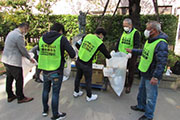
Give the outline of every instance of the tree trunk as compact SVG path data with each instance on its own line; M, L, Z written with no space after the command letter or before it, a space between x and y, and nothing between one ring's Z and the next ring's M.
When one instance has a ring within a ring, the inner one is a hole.
M100 27L103 19L106 11L109 3L110 1L111 0L107 0L106 5L105 4L104 10L102 14L100 19L99 20L97 28Z
M133 25L134 27L140 30L140 11L141 9L140 4L140 0L129 0L129 13L131 20L132 18Z
M158 1L157 0L153 0L154 7L157 19L158 22L160 22L159 14L158 9Z

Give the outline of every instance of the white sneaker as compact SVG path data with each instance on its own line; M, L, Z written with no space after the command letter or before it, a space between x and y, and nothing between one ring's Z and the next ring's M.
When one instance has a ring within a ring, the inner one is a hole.
M43 117L47 117L48 116L48 112L43 112L42 115Z
M96 100L98 97L98 95L96 94L92 94L90 99L87 95L86 99L88 102Z
M73 95L74 97L78 97L83 95L83 91L79 91L78 93L74 91Z

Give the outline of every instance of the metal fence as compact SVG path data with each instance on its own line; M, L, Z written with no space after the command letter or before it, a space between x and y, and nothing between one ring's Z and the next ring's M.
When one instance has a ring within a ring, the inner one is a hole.
M38 43L38 42L40 38L41 37L37 37L35 38L27 38L25 39L29 42L27 43ZM4 36L0 36L0 42L4 42L5 41L5 37Z
M4 42L5 41L5 37L1 36L0 37L0 42Z

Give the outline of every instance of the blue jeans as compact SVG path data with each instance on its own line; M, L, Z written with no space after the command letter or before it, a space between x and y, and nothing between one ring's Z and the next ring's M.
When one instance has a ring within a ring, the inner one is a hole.
M44 112L47 112L49 108L48 105L49 94L51 87L51 83L52 85L52 101L51 103L53 116L57 116L59 113L58 114L59 98L59 94L62 82L63 76L64 75L60 75L56 72L52 73L46 74L43 74L44 81L43 84L43 88L42 99Z
M148 79L143 78L145 77L141 77L141 81L139 87L139 92L137 97L138 105L137 107L140 109L144 109L145 111L145 116L149 119L153 119L154 115L154 114L156 103L157 98L158 94L158 85L152 85L150 84L150 80Z

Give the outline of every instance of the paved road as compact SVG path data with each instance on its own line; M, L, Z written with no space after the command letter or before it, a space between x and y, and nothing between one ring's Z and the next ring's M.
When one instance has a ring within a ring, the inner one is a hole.
M92 91L99 95L99 99L93 102L89 102L89 103L85 101L85 93L82 97L74 99L72 95L73 87L73 77L69 80L64 82L61 90L60 101L60 110L67 113L67 117L66 120L137 120L143 113L132 111L128 106L136 104L136 97L138 89L138 86L133 86L131 94L127 95L123 93L120 97L117 97L113 91L109 87L108 91L104 91L96 90ZM36 98L32 102L28 103L18 104L16 100L11 103L7 103L5 89L5 76L1 76L0 79L0 120L50 120L51 114L48 117L44 118L41 115L42 110L41 97L42 84L39 84L31 80L26 83L24 90L26 96ZM174 91L169 89L165 89L159 88L159 95L155 115L155 120L180 120L180 90Z

